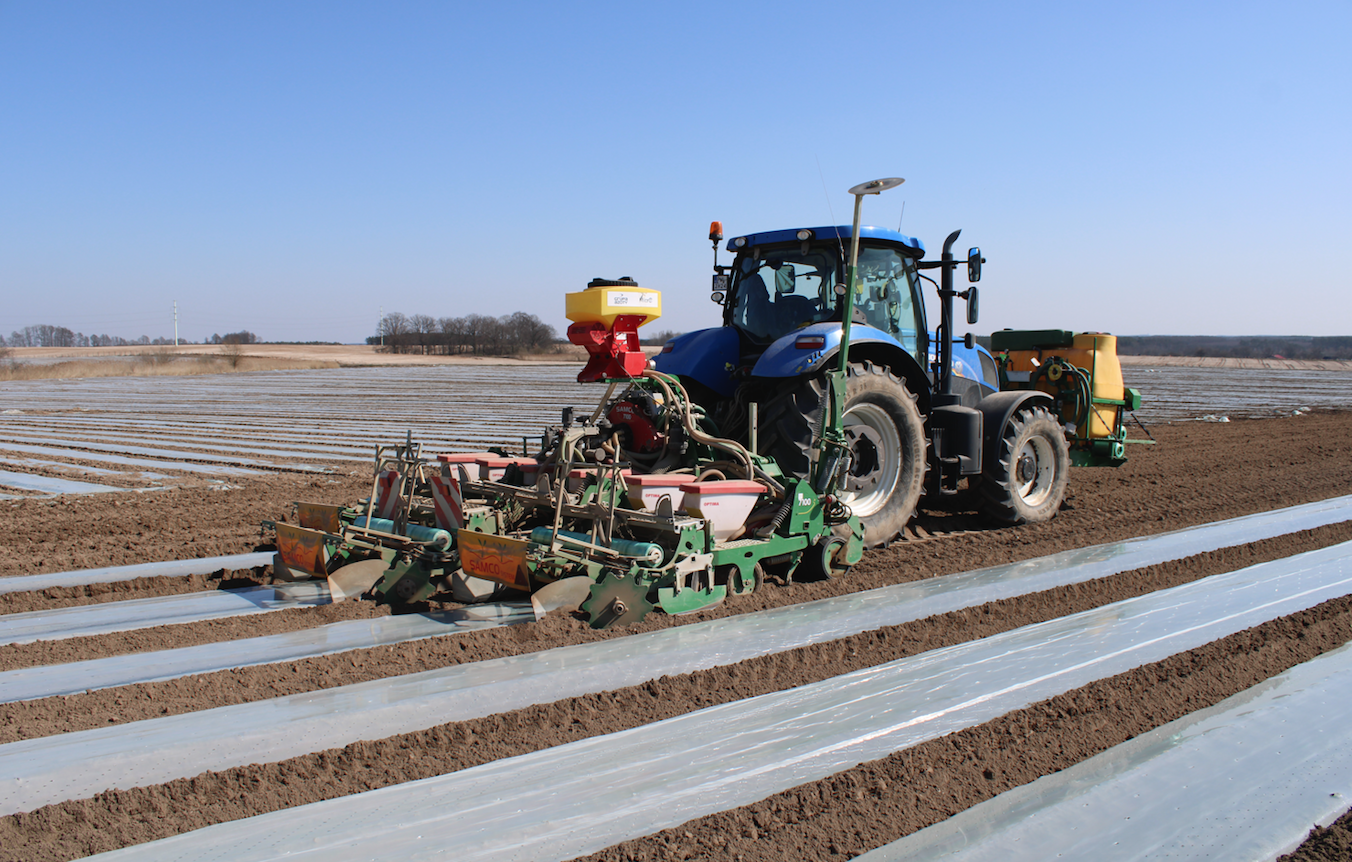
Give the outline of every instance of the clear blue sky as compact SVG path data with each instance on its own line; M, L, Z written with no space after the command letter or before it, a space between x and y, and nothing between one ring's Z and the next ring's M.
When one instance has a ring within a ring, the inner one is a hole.
M875 177L905 176L904 187L866 200L865 222L896 228L920 237L934 254L952 228L987 254L979 333L1003 327L1057 327L1134 334L1352 334L1352 279L1345 253L1352 230L1352 3L696 3L0 2L0 333L38 322L127 337L172 335L171 303L178 301L181 336L194 340L245 328L268 340L360 341L374 332L379 309L438 317L531 311L563 331L563 296L595 276L629 276L663 291L666 314L653 328L687 330L717 323L709 298L709 221L722 219L729 234L850 221L849 186Z

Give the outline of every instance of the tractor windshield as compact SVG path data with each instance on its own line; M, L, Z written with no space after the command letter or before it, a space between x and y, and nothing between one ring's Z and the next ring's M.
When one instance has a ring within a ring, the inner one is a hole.
M837 286L844 280L839 246L832 244L798 245L754 249L740 256L735 263L729 300L730 322L758 342L769 342L808 324L839 318L838 306L843 289L837 294ZM921 356L920 340L925 328L924 309L913 261L893 246L866 245L860 249L854 306L857 320L894 336L912 356Z
M836 297L835 287L839 280L839 258L836 248L824 246L809 247L805 252L799 244L789 248L774 249L740 256L734 269L730 300L733 324L757 341L771 341L804 325L829 319L835 313Z
M870 325L894 336L908 352L917 357L921 356L918 340L925 328L924 307L920 299L918 279L912 260L901 255L894 247L866 247L861 249L857 266L855 308Z

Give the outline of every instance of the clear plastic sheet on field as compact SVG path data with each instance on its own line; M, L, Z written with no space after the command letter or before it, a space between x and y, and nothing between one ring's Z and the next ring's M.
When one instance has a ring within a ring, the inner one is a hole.
M518 366L510 373L515 386L503 386L503 369L454 366L409 368L393 367L328 369L182 378L170 389L154 378L69 380L56 390L45 381L11 382L0 395L0 414L7 409L23 411L3 416L0 426L0 448L21 448L20 436L54 450L53 441L88 440L101 434L119 442L65 452L66 456L105 461L100 451L183 459L182 469L194 469L193 461L279 466L294 470L315 468L295 463L295 459L328 462L347 470L376 446L404 440L409 433L431 453L446 451L480 451L491 445L520 445L521 437L539 435L545 426L557 423L562 406L593 406L601 393L596 387L577 383L575 366ZM458 409L428 415L427 392L454 400ZM246 447L264 460L243 457ZM265 451L263 447L275 442L282 451ZM161 444L170 436L176 448Z
M1349 543L1225 574L979 640L895 661L802 687L717 706L645 726L490 763L454 773L233 822L107 854L98 858L152 860L365 860L375 858L485 860L565 860L718 811L738 807L925 741L996 718L1010 711L1347 593L1352 587L1352 547ZM96 741L90 736L83 749L98 763Z
M214 460L242 466L273 466L301 472L323 472L328 468L292 463L284 463L243 457L233 453L239 451L248 451L248 447L234 447L221 454L205 455L199 452L158 447L131 445L124 443L98 443L87 440L68 440L16 435L11 433L4 438L23 444L65 447L82 452L110 452L161 458L182 458L188 460ZM313 457L313 453L297 452L276 453L281 457L292 458ZM339 460L366 460L353 457Z
M236 590L223 590L157 597L53 609L0 616L0 644L19 644L42 640L55 640L199 621L331 603L327 582L312 581Z
M139 564L0 578L0 594L124 581L138 578L180 576L199 574L206 575L221 570L242 570L271 564L275 555L272 551Z
M125 492L129 489L28 473L22 473L0 470L0 486L40 492L48 494L60 494L71 493L78 494L120 492Z
M1352 708L1352 646L1344 646L1212 706L1160 727L1076 765L1000 795L933 826L857 858L864 862L986 862L1033 862L1061 858L1117 862L1145 858L1265 862L1297 848L1314 822L1325 826L1352 805L1352 729L1346 719Z
M612 689L826 641L1006 597L1103 576L1228 545L1347 519L1352 510L1352 496L1156 536L1062 553L1025 562L595 643L445 668L269 700L65 735L74 744L89 735L90 752L105 749L125 769L113 776L69 766L79 784L69 791L83 797L107 788L99 783L113 780L118 787L154 783L255 762L268 762L390 735ZM54 752L33 753L57 771L69 768ZM223 747L217 740L226 726L231 744ZM9 747L27 742L0 746L0 764L4 764ZM0 814L8 813L6 802L0 793ZM145 757L137 753L151 748L157 756Z
M77 448L67 448L21 444L5 440L0 443L0 448L24 453L60 456L88 461L123 465L140 468L151 468L218 475L236 476L263 475L262 471L211 464L200 464L189 461L168 461L128 457L116 454L92 452Z
M489 628L536 621L530 603L504 603L470 609L345 621L293 632L169 650L115 656L65 664L24 668L0 673L0 703L71 694L124 685L159 681L222 670L281 662Z
M1071 551L1030 561L877 590L814 604L808 616L793 608L708 624L710 645L691 651L670 651L669 664L655 667L644 655L669 651L665 645L674 634L656 634L633 640L646 645L630 657L637 669L602 679L596 684L635 684L663 674L682 673L924 617L999 599L1100 577L1233 543L1238 534L1252 540L1352 516L1351 497L1281 510L1140 540ZM180 655L145 653L81 663L77 669L50 668L37 680L32 670L0 674L0 702L157 680L239 666L281 661L433 635L420 633L437 626L411 626L407 638L394 633L401 625L391 624L372 642L359 626L327 626L301 633L234 641L229 649L191 648ZM484 708L499 711L538 702L539 687L525 679L555 673L551 663L524 672L519 665L513 671L521 680L518 697L486 702ZM463 612L460 625L503 625L524 621L515 605L480 605ZM574 648L587 659L567 659L569 666L614 662L610 646L594 645ZM162 566L169 571L192 560L108 570L113 572ZM559 689L559 697L606 689ZM692 634L687 626L678 637L687 642Z
M0 457L0 464L23 467L55 468L65 470L76 470L85 474L99 476L124 476L125 471L93 467L86 465L74 465L62 462L31 458L10 458Z

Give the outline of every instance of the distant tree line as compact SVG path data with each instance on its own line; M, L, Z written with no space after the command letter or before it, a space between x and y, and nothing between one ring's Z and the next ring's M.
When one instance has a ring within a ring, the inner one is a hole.
M151 338L143 335L136 339L128 339L117 336L103 335L86 335L73 331L68 328L43 324L25 327L11 333L8 339L0 334L0 347L112 347L160 345L174 345L174 339L162 337ZM214 334L206 343L218 345L238 345L259 343L258 336L251 332L245 330L224 335ZM194 342L180 338L178 344L190 344Z
M367 338L367 343L380 346L385 352L437 355L510 355L525 352L535 352L553 349L557 340L555 329L532 314L519 312L497 318L481 315L436 318L421 314L409 316L396 312L384 315L380 322L377 335Z
M1190 356L1232 358L1272 358L1318 360L1324 359L1337 360L1352 359L1352 336L1151 336L1118 336L1117 347L1120 355Z
M651 332L643 329L639 329L640 345L648 345L655 346L664 345L669 341L684 333L672 330L662 330Z
M213 334L207 343L215 345L233 345L254 344L259 343L259 338L253 333L246 330L240 332L228 333L224 336L217 334Z
M12 332L8 339L0 334L0 346L15 347L100 347L174 344L173 340L160 337L153 339L144 335L134 340L108 335L87 335L73 331L68 328L43 324L43 325L28 326Z

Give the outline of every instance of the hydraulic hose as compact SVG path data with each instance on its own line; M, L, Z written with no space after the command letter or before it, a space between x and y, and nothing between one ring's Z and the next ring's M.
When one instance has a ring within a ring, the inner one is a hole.
M696 426L690 407L691 403L687 392L678 381L651 369L645 369L642 376L655 380L673 404L680 403L684 427L692 440L725 451L744 462L748 476L755 476L767 484L777 496L784 496L786 492L783 485L759 468L746 448L735 441L715 437L705 433ZM680 392L679 400L673 391L672 385Z

